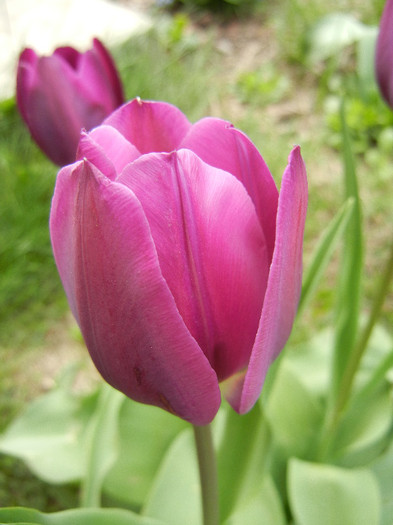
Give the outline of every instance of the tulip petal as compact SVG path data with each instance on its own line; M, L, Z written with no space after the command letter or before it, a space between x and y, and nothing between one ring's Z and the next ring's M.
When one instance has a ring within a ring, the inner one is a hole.
M220 405L220 393L216 376L204 354L190 334L179 314L172 296L162 275L146 217L135 195L124 185L111 181L86 160L62 169L58 176L51 210L50 225L52 243L57 266L73 312L80 326L92 359L107 382L133 399L164 408L197 425L204 425L212 420Z
M126 168L118 180L132 189L144 209L157 250L162 273L175 299L178 309L190 331L206 355L221 381L246 365L255 339L267 280L268 264L265 240L253 204L242 184L230 174L204 163L191 150L181 150L167 155L153 154L145 155Z
M228 400L234 409L242 414L250 410L260 395L265 377L269 366L283 348L289 336L295 316L301 289L303 236L307 205L307 183L305 167L301 156L299 147L295 147L291 153L288 166L284 172L279 199L276 232L276 241L272 264L270 270L265 298L257 335L247 370L242 375L235 378L226 394Z
M245 187L253 202L266 238L270 263L273 253L275 238L275 225L277 210L278 192L274 181L266 164L257 149L245 134L233 127L231 123L217 118L204 118L193 125L189 132L182 142L181 147L188 148L195 152L201 159L213 166L224 170L234 175Z
M393 107L393 30L393 0L387 0L381 19L379 33L376 46L375 64L377 81L381 92L386 101L392 109Z
M118 174L122 172L123 168L128 164L140 156L140 152L118 132L115 128L105 125L101 125L94 129L89 133L82 133L77 156L78 159L87 158L102 172L106 174L111 180L115 180ZM112 168L108 165L108 161L110 161Z
M169 103L150 101L143 101L139 99L135 99L121 107L107 118L104 123L114 127L143 154L151 152L169 152L175 150L191 126L190 122L180 110Z

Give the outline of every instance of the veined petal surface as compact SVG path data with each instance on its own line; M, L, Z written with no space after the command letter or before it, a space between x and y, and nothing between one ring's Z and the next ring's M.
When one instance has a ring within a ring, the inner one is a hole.
M73 312L80 326L89 351L96 366L106 381L135 400L164 408L197 425L204 425L212 420L220 405L220 393L216 375L205 356L185 325L162 273L146 216L139 201L131 190L122 184L110 180L86 160L62 169L59 173L52 205L50 224L51 238L57 266Z

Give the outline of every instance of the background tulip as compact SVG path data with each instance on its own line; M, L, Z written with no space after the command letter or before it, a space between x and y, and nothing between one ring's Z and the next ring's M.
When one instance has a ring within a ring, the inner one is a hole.
M220 119L206 118L192 125L176 107L164 103L134 100L109 116L102 126L82 135L78 155L81 160L62 169L58 175L50 217L51 238L57 266L73 313L80 327L93 360L106 381L135 400L162 407L197 425L208 424L214 417L221 403L219 383L225 381L224 394L235 410L243 414L252 408L260 393L268 367L284 346L293 324L301 287L303 234L307 202L306 174L299 147L294 147L283 177L279 196L269 170L253 144L243 133Z
M376 46L376 78L382 95L390 107L393 108L393 0L388 0L385 5L381 19L379 33Z
M31 49L27 48L20 55L17 73L17 103L22 116L28 127L33 138L45 154L56 164L63 165L74 162L81 129L90 129L99 124L124 101L123 91L120 79L110 54L98 39L94 39L92 48L83 54L71 47L63 47L56 49L52 55L47 57L40 57Z

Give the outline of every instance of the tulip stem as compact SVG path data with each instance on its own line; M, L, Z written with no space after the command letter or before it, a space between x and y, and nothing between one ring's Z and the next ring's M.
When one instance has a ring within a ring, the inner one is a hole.
M217 466L211 430L210 424L205 426L193 426L197 452L200 479L203 510L203 525L219 525L218 486Z

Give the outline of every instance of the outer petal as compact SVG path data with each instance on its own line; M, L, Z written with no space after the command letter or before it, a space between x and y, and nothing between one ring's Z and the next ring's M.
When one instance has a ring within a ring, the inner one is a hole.
M229 122L215 118L204 118L193 125L186 137L182 140L181 147L188 148L195 152L200 158L209 164L233 174L245 187L253 202L266 238L270 262L272 257L275 239L275 225L277 210L278 192L273 179L267 166L257 149L244 133L234 128Z
M279 199L276 234L276 243L261 317L257 335L247 371L233 380L227 393L228 400L236 411L242 414L250 410L259 397L268 368L271 363L277 356L285 344L289 336L295 316L301 289L303 236L307 205L307 183L305 167L301 156L299 147L295 147L289 158L289 163L283 177Z
M377 81L381 92L387 103L393 108L393 0L387 0L380 23L380 28L376 46L376 61L375 61Z
M242 184L231 175L204 163L190 150L182 150L168 154L155 154L145 155L126 168L119 181L131 188L142 205L148 221L157 250L162 273L175 299L178 309L190 331L206 354L220 381L242 368L248 363L259 321L268 274L268 265L265 242L254 207Z
M139 99L135 99L120 108L108 117L104 123L112 126L116 129L143 154L151 152L169 152L178 148L181 141L191 126L190 122L180 110L169 103L150 101L143 101Z
M36 65L39 59L37 55L33 49L27 48L20 54L17 71L17 77L16 96L19 110L24 120L28 123L28 103L29 91L30 91Z
M212 420L220 405L220 394L216 376L203 353L185 326L178 312L172 296L162 275L146 218L136 197L129 189L105 177L86 160L60 170L52 204L50 223L51 238L57 266L73 312L79 324L93 360L106 381L135 400L162 407L197 425L206 424Z
M97 167L102 172L106 174L111 180L115 180L117 176L123 169L128 164L140 156L139 151L118 132L115 128L105 125L101 125L94 129L88 134L84 132L81 134L81 138L78 149L77 158L81 159L85 157Z

